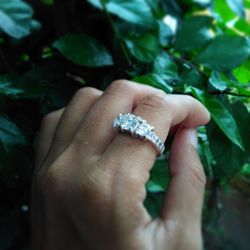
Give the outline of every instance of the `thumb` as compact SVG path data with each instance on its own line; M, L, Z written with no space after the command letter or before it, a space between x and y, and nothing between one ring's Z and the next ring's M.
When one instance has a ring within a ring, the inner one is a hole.
M200 225L205 183L205 175L197 151L197 144L198 146L196 129L186 128L180 128L176 133L171 150L169 162L169 170L171 179L167 193L164 201L162 213L163 218L180 221L185 224L188 223L196 223L196 225Z

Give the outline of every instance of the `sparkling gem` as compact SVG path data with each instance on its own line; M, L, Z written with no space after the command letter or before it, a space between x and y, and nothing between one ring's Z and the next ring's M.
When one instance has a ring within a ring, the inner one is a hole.
M135 135L138 135L142 137L146 137L150 132L150 126L146 123L141 123L136 129L135 133L137 134Z
M133 131L138 124L138 121L135 116L127 114L125 114L121 119L121 124L120 126L122 130L127 131Z

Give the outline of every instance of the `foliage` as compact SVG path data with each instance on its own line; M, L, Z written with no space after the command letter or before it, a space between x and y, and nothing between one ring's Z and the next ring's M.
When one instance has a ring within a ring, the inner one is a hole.
M210 185L205 210L214 208L209 206L209 200L221 182L230 184L230 179L238 173L249 177L250 151L249 109L250 91L250 26L246 16L250 13L250 0L205 0L183 0L179 1L149 0L122 1L118 0L39 0L1 0L0 5L0 101L1 105L0 124L0 195L1 199L0 228L0 249L27 249L29 245L28 240L28 226L30 178L33 166L33 152L41 118L44 114L66 105L76 90L84 85L89 85L103 89L114 79L125 78L162 89L167 93L187 94L192 95L204 104L212 114L212 120L208 126L199 129L200 153ZM147 184L148 195L145 204L153 216L157 215L168 180L166 164L167 150L165 158L157 160ZM204 221L212 220L212 213L204 213ZM214 238L218 248L226 249ZM209 236L209 232L204 227L204 231Z

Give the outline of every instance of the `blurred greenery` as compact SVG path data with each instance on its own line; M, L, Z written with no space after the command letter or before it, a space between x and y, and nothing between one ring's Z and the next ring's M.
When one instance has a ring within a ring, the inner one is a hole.
M250 181L250 117L249 113L250 105L250 0L244 0L126 0L9 0L0 0L0 158L0 249L29 249L30 182L34 165L33 154L40 122L44 115L67 104L75 91L83 86L93 86L104 90L114 79L125 78L162 89L167 93L189 94L195 97L207 107L212 116L211 122L205 127L199 128L199 151L206 171L208 182L203 217L203 229L205 241L205 249L240 249L225 238L219 223L219 206L218 191L232 185L235 176L241 176L249 187ZM148 193L145 205L153 216L157 216L169 178L166 165L170 142L165 156L157 160L146 186Z

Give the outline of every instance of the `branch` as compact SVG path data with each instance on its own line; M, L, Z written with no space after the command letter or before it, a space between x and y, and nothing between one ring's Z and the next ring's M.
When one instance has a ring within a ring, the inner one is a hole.
M229 90L226 90L222 91L215 91L209 92L209 94L214 95L218 95L223 94L230 95L238 97L241 97L250 98L250 95L245 94L241 94L228 91Z
M130 57L126 48L124 44L124 42L122 38L120 33L119 32L116 28L114 24L111 16L108 11L105 2L104 4L104 0L101 0L101 3L105 14L112 29L118 41L120 42L120 46L123 53L129 65L133 64L132 63Z
M171 58L183 64L187 64L190 68L197 70L200 74L207 78L210 77L198 68L200 67L198 67L189 61L183 58L174 56L175 55L169 54Z
M0 58L2 59L3 63L9 72L9 73L13 74L11 73L14 73L14 71L11 66L6 57L3 50L0 48Z

